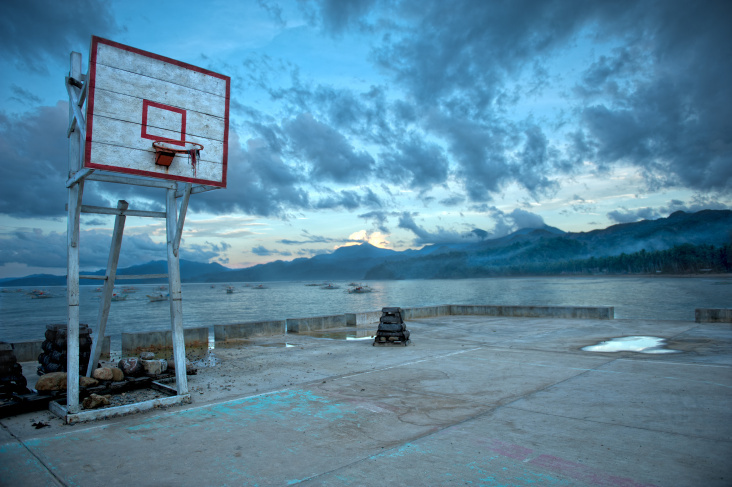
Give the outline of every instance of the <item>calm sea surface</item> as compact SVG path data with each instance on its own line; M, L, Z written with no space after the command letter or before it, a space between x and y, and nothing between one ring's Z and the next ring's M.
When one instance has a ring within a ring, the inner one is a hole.
M334 282L338 289L327 290L297 282L265 282L266 289L253 288L258 284L230 283L236 288L233 294L226 294L226 284L183 284L184 327L197 327L260 320L275 320L378 310L385 306L409 307L450 304L614 306L616 318L636 318L694 321L694 308L732 308L732 276L679 278L665 277L572 277L441 280L371 281L363 282L374 290L370 294L347 294L348 282ZM41 289L57 296L49 299L33 299L25 293L0 292L0 341L43 340L46 324L66 322L65 287L46 287ZM127 300L112 303L106 334L114 337L123 332L170 330L169 302L150 302L147 297L159 285L133 285L138 291L128 294ZM90 324L95 334L100 292L95 292L96 286L81 286L81 322ZM33 288L23 288L27 293Z

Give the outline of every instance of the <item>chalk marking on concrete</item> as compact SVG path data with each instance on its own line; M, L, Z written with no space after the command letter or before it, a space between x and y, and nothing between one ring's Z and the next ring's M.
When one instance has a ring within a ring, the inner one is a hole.
M228 400L220 402L207 403L196 406L187 407L170 411L158 413L155 417L164 417L216 406L221 406L238 402L245 400L249 400L281 393L292 391L292 387L272 391L268 391L253 395ZM419 363L483 349L485 347L478 347L473 349L463 350L428 358L417 360L396 365L374 370L360 372L348 375L331 377L329 380L336 380L344 378L356 377L361 375L368 374ZM91 431L97 429L104 429L115 426L116 422L112 424L91 425L87 427L81 428L80 425L76 425L73 433L77 433ZM40 437L38 438L30 438L23 441L42 440L47 437ZM53 437L66 436L72 432L65 433L65 432ZM308 384L301 384L302 387Z
M0 423L0 426L7 431L11 438L15 440L16 444L29 453L35 461L35 466L39 467L39 470L47 472L56 483L57 485L64 486L68 485L60 478L56 474L32 449L22 440L15 435L6 425ZM9 445L13 443L7 443L7 442L3 445Z

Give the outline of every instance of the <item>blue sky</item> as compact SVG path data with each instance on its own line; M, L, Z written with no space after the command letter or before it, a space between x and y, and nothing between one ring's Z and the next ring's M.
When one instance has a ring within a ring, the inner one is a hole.
M399 250L431 244L502 236L520 228L550 225L566 231L586 231L614 224L668 216L671 212L732 208L732 39L730 2L634 1L377 1L77 1L64 2L31 0L6 3L0 22L1 62L0 101L0 277L65 272L66 246L67 98L64 83L70 51L82 52L85 71L92 34L228 75L232 78L228 189L192 196L180 254L186 259L243 267L274 260L308 257L343 246L365 242ZM163 224L129 217L119 265L123 266L165 258ZM94 270L106 265L113 219L85 214L82 218L81 265ZM125 198L134 209L162 209L165 200L160 192L88 184L83 203L110 206Z

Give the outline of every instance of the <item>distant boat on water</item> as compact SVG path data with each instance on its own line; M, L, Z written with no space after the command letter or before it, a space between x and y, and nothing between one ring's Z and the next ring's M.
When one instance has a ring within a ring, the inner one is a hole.
M168 300L169 296L167 295L164 296L162 293L157 293L159 294L146 295L151 303L152 302L164 301Z
M349 294L371 293L372 291L371 287L365 286L357 286L350 289L348 291Z
M35 291L31 293L30 294L32 299L41 299L52 298L56 296L52 294L47 292L41 291Z

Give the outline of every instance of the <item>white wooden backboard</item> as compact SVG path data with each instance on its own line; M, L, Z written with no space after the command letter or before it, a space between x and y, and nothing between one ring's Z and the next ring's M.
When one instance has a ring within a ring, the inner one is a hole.
M91 43L88 80L85 155L85 167L166 179L226 187L228 143L230 77L95 36ZM204 145L193 165L187 154L177 155L170 166L155 165L154 141L162 141L184 148L187 141Z

